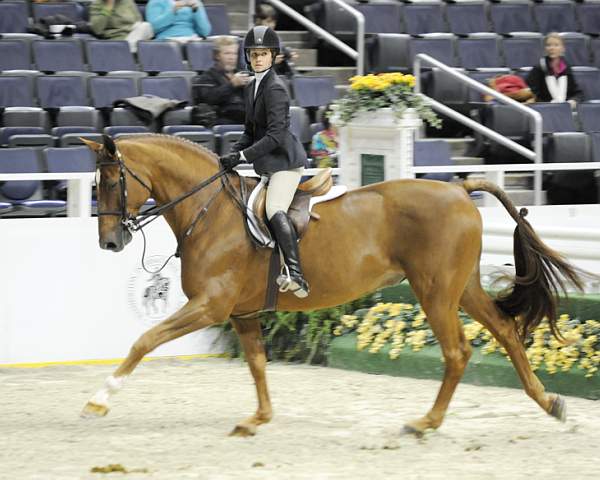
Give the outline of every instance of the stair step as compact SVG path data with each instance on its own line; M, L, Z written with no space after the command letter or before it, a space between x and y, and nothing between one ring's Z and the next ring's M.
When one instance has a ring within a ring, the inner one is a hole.
M353 67L322 67L312 66L308 67L305 66L296 68L299 74L310 76L325 76L329 75L335 77L335 82L337 85L342 84L347 85L348 79L356 74L356 69Z
M234 31L243 31L244 36L248 28L248 16L247 12L236 12L228 11L229 25L230 23L230 30Z
M458 156L451 156L452 161L456 165L464 166L471 165L484 165L484 157Z
M510 172L505 174L504 179L505 188L508 189L516 189L514 188L525 189L531 191L533 184L533 173L527 172ZM478 179L485 179L485 174L477 172L469 175L469 178Z
M314 66L317 64L317 50L315 49L297 48L299 49L294 49L297 53L299 57L295 60L295 64L297 67Z

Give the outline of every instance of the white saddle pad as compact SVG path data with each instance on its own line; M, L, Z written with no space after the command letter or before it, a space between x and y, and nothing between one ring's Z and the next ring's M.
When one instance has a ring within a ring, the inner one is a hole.
M253 209L254 202L257 196L266 185L268 181L268 177L262 177L260 181L249 196L247 207L248 217L247 222L250 232L259 243L265 247L270 248L274 248L275 244L274 240L269 236L265 235L262 230L258 227L259 223L256 218ZM328 201L341 196L347 192L348 188L347 186L335 185L324 195L311 197L309 205L309 211L311 211L314 205Z

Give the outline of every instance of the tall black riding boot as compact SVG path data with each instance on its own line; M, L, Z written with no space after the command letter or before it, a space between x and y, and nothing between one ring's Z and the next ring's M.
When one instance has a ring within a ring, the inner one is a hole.
M283 211L277 211L269 221L278 245L282 252L284 259L289 271L289 277L285 275L280 275L276 280L281 292L290 291L300 298L305 298L309 293L309 288L308 283L304 279L300 263L297 236L295 229L288 215Z

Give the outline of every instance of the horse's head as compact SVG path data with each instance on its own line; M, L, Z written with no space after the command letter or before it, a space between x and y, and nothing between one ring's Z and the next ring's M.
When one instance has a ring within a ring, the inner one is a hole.
M151 192L148 180L132 169L126 162L124 155L118 150L117 146L111 137L105 135L103 144L83 139L86 144L96 155L96 176L98 209L99 243L101 248L117 252L121 251L132 239L132 235L129 229L129 221L134 218L149 197Z

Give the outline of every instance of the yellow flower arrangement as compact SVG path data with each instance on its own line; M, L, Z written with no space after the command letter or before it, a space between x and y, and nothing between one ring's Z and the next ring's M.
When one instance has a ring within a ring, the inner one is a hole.
M423 97L414 92L415 79L413 75L396 72L390 73L372 74L351 77L348 91L346 95L334 103L333 115L337 114L343 124L347 123L360 112L374 111L384 108L391 108L396 117L400 117L408 107L414 109L421 118L434 127L439 127L441 123L440 119L427 104Z
M334 336L356 331L357 335L357 349L377 353L386 345L390 346L388 353L389 358L397 359L406 345L414 351L419 351L426 345L436 344L437 340L426 323L426 316L420 306L400 303L379 303L369 309L358 310L354 315L344 315L335 330ZM585 377L595 376L600 368L600 322L595 320L580 321L565 314L560 316L557 324L565 339L563 343L552 336L548 322L544 321L533 333L527 345L527 356L534 371L543 366L549 374L569 371L574 367L585 371ZM467 316L461 313L465 325L464 329L466 338L475 346L481 346L483 355L498 352L507 356L507 352L483 326L470 320Z

